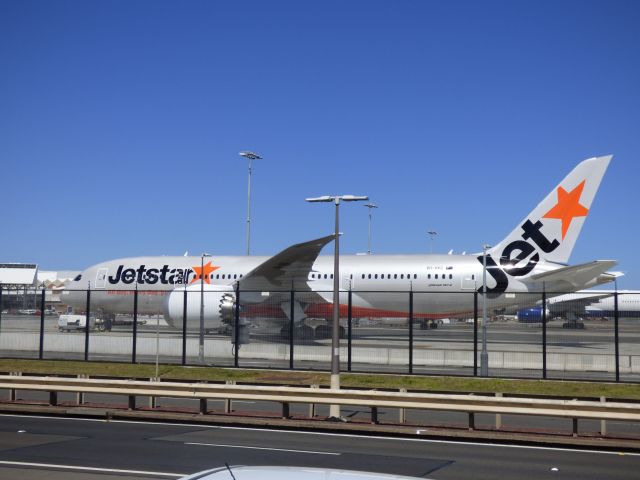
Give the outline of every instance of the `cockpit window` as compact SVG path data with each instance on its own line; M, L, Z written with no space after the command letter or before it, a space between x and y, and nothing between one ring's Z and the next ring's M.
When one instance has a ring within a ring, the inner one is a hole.
M81 274L78 274L74 279L73 281L77 281L76 282L81 280L82 276Z

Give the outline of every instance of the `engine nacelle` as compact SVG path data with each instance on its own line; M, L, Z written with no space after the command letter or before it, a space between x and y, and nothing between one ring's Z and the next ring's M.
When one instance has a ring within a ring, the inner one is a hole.
M522 309L516 312L516 317L519 322L526 323L541 323L543 316L543 311L542 307L534 307L530 308ZM551 316L549 311L547 308L546 315L546 321L551 320Z
M202 285L198 283L185 287L179 287L173 290L167 297L164 313L167 321L173 328L182 328L185 294L186 289L187 305L186 312L188 329L198 329L201 311L201 302L204 306L203 310L204 326L206 330L219 328L225 325L232 325L235 314L235 294L232 286L206 284Z

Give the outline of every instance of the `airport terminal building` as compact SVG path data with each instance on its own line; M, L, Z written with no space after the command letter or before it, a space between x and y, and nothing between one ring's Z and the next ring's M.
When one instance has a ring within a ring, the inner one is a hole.
M78 272L70 271L40 271L37 264L23 263L0 263L0 271L1 303L3 311L20 313L19 311L29 313L40 308L42 290L45 289L45 300L46 308L58 310L62 307L60 303L60 292L64 287L66 281L76 276Z

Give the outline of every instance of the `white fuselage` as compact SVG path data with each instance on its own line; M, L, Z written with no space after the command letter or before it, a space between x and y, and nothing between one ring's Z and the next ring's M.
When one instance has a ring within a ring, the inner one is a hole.
M351 290L353 315L364 317L382 317L407 316L409 307L408 293L413 292L413 314L419 318L466 317L474 313L474 292L481 290L483 278L482 255L345 255L340 258L340 304L346 305ZM209 262L213 270L205 276L205 287L218 286L229 290L249 272L270 258L255 256L229 256L222 257L196 257L140 257L115 260L95 265L82 272L80 278L68 283L63 294L64 303L81 310L86 306L87 289L91 290L91 309L112 313L133 313L133 292L138 290L138 314L163 313L167 295L186 284L196 288L201 283L194 270ZM309 312L309 316L329 317L333 288L333 256L318 256L307 279L308 288L319 295L323 301ZM495 311L508 305L517 305L520 301L518 294L534 291L538 285L510 277L506 290L490 299L490 308ZM245 292L241 290L240 297L255 304L268 298L267 292ZM553 266L540 263L535 272L551 270ZM487 273L487 288L491 289L497 282ZM523 303L531 303L530 296L524 295ZM305 292L301 292L298 297L303 304Z

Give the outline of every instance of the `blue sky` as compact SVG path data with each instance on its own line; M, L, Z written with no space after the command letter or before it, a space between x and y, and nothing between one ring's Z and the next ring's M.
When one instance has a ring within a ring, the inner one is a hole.
M434 251L480 251L482 243L497 243L581 160L595 155L615 154L570 261L616 258L626 275L618 286L640 289L639 227L640 75L640 3L633 1L236 1L5 1L0 2L0 186L3 198L0 261L36 262L44 269L78 269L115 257L209 252L215 255L242 255L245 250L247 163L237 152L252 149L265 157L254 165L252 211L252 254L273 254L291 244L333 232L333 211L329 205L307 204L304 197L347 193L370 196L378 206L373 219L373 253L426 253L429 249L427 230L437 230ZM367 250L367 209L356 203L341 208L344 254Z

